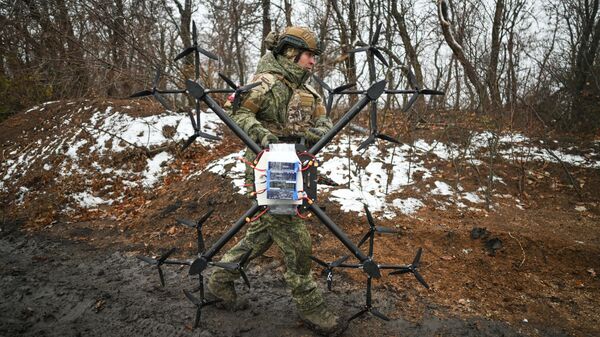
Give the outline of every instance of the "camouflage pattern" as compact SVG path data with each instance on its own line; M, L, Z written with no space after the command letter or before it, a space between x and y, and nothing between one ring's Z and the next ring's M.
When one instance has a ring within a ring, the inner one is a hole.
M324 302L321 293L311 275L311 261L309 257L312 249L310 236L303 221L296 216L266 214L250 226L244 238L224 255L220 262L237 262L247 252L251 249L250 261L261 255L274 243L280 248L287 269L284 276L287 285L291 290L294 301L300 313L309 313L322 306ZM208 287L213 294L228 301L235 301L235 294L232 290L233 281L240 277L239 272L217 268L209 278Z
M301 51L288 47L283 54L274 55L270 52L266 53L259 62L256 73L252 81L261 83L242 98L240 108L233 112L229 103L225 107L232 118L254 141L263 146L279 137L307 137L308 145L315 142L333 126L330 120L326 115L322 100L316 91L305 83L311 74L291 60ZM296 216L265 214L248 228L246 235L241 241L224 255L221 261L226 262L238 261L248 250L252 249L251 260L261 255L274 243L281 249L287 269L284 276L298 309L302 313L309 313L324 305L323 298L312 277L310 269L311 239L303 220ZM216 269L208 280L208 288L213 294L227 301L235 302L236 296L233 281L239 278L239 272ZM246 183L253 187L254 175L253 169L248 166L246 172ZM248 149L245 156L251 162L256 156Z
M272 134L278 137L305 137L308 129L318 130L319 135L325 134L332 126L332 122L326 115L322 100L315 89L305 83L311 74L283 55L274 55L268 51L261 59L256 73L251 82L260 82L261 84L245 94L242 99L240 108L233 114L230 104L225 105L233 120L256 142L260 145L268 134ZM307 137L310 144L315 142L319 139L314 137Z

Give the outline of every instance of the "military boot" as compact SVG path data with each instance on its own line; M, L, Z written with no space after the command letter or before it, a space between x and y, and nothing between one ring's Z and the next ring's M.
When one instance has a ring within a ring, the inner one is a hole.
M238 298L235 289L233 282L224 282L220 283L209 279L207 286L208 293L207 294L207 299L211 300L216 299L222 300L214 305L218 308L230 311L238 311L243 310L248 308L249 304L248 300L245 298Z
M307 326L309 328L319 334L325 336L339 336L348 326L348 322L332 313L326 306L324 303L314 309L300 314L301 319Z

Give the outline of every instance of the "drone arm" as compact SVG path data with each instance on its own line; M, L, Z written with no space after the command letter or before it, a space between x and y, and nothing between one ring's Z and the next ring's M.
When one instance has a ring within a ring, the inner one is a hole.
M249 148L256 154L257 154L262 150L247 133L227 115L227 113L208 95L203 95L201 99L214 111L217 115L246 145Z
M363 261L369 258L360 251L360 250L346 235L327 215L319 206L314 203L309 206L310 211L336 236L350 251L350 252L356 256L359 261Z
M226 233L221 236L215 244L207 251L202 256L210 259L219 252L221 248L235 236L249 221L248 220L253 217L253 215L259 211L263 206L259 206L258 204L254 203L251 208L246 211Z
M260 206L256 203L254 203L251 208L246 211L227 232L222 235L213 246L193 262L188 273L192 275L200 274L208 265L212 259L220 250L227 243L236 235L263 206Z

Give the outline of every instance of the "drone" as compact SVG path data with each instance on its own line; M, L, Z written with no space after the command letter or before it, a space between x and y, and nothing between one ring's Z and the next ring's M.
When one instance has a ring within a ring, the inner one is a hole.
M210 266L239 271L247 287L250 288L250 281L244 270L251 252L241 257L238 262L229 263L213 262L214 258L229 241L245 226L257 220L266 213L295 215L304 218L313 215L342 243L351 254L331 262L326 262L311 255L312 260L322 267L328 289L332 290L334 270L338 268L359 269L367 275L365 306L348 320L353 320L366 313L384 320L390 319L372 305L372 278L381 278L383 270L391 270L390 275L413 274L425 288L430 288L419 272L422 248L419 248L411 264L403 265L380 264L375 260L374 253L375 234L398 234L397 230L375 225L374 218L365 204L365 209L369 230L356 245L317 203L318 161L317 156L323 148L367 106L371 103L371 128L369 137L361 145L361 149L370 146L377 138L399 144L394 138L380 133L377 128L376 101L383 94L412 94L409 105L413 104L420 95L444 95L441 91L419 88L413 75L409 80L412 88L408 90L386 90L387 80L375 81L365 90L349 90L355 84L346 84L333 89L320 79L315 78L328 93L326 109L328 115L331 111L334 95L355 94L363 95L336 123L322 138L309 148L302 144L272 144L266 149L261 148L245 131L236 124L210 94L215 93L234 93L233 110L239 107L241 96L260 83L237 85L222 73L218 74L230 88L224 89L208 89L199 83L200 53L214 60L216 55L198 46L196 25L193 21L192 37L193 45L180 53L176 61L194 52L195 70L195 80L188 79L185 83L185 88L161 90L157 88L160 77L160 70L156 74L151 89L138 92L129 97L153 96L168 110L168 105L161 94L188 94L195 100L196 116L188 112L194 132L181 147L185 149L199 137L214 140L219 137L202 132L199 108L200 102L204 102L223 122L256 156L255 161L246 163L254 168L255 178L254 200L251 207L236 220L231 227L207 248L202 233L203 226L215 210L211 209L197 220L177 219L178 223L196 231L197 256L188 260L170 260L169 257L177 250L173 247L156 259L138 255L139 259L155 267L158 271L161 285L166 286L162 265L176 265L189 266L189 275L198 276L198 286L190 291L184 289L184 295L197 307L194 328L199 327L202 308L215 304L218 300L209 300L205 297L203 272ZM375 57L387 66L385 59L377 48L377 41L381 28L379 24L368 46L357 48L351 52L367 51L371 69ZM352 264L345 263L351 255L359 262ZM364 253L360 247L368 241L368 252ZM199 292L199 297L192 294Z

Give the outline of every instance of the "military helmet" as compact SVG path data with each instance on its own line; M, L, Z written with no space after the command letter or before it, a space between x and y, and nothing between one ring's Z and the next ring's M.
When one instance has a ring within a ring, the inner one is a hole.
M321 46L315 33L305 27L291 26L293 27L287 27L277 38L277 43L273 47L273 54L281 54L287 45L301 50L308 50L319 56L322 52Z

